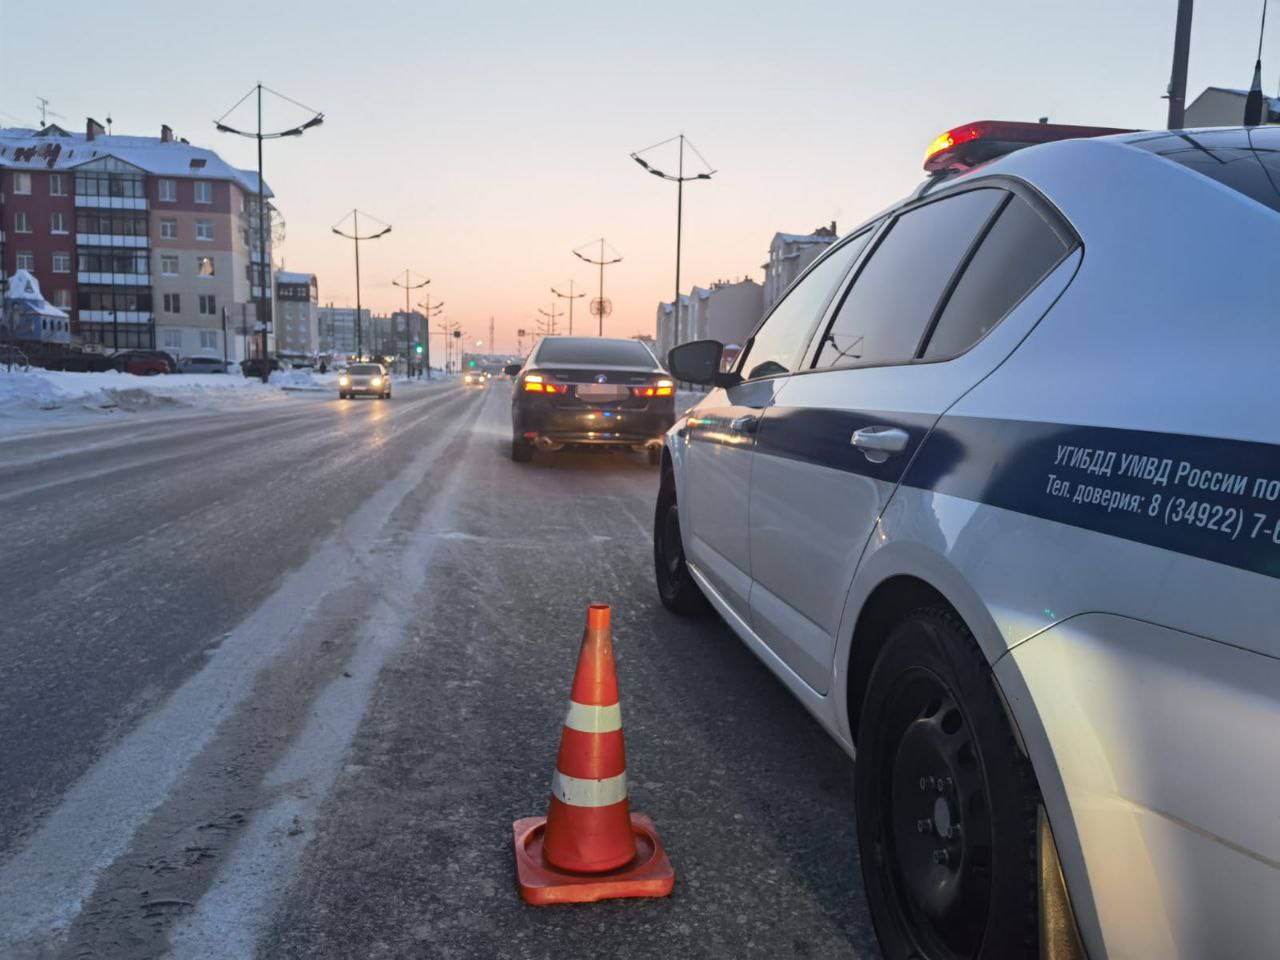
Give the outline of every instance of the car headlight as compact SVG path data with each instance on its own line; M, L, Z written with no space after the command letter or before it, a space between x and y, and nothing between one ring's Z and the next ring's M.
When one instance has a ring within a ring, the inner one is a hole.
M349 377L345 376L340 376L338 381L339 385L345 386L349 384Z
M379 386L382 381L382 377L376 376L371 378L370 383L371 386Z

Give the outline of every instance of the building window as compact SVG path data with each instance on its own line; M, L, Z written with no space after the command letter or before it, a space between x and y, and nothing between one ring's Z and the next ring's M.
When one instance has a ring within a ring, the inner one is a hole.
M177 276L179 273L179 257L174 254L162 254L160 257L161 273L165 276Z
M181 348L182 344L181 330L166 329L162 331L163 337L163 346L168 349L172 349L176 350Z
M49 194L52 196L66 196L66 188L64 178L62 174L55 173L49 175Z
M214 259L210 256L199 256L197 259L198 270L197 275L203 277L213 277L215 273Z
M160 239L176 240L178 236L177 220L165 218L160 220Z
M33 252L19 250L16 254L16 269L32 272L35 270L35 258Z
M53 292L53 304L61 309L71 309L71 292L67 289L58 289Z
M209 220L196 220L196 240L212 241L214 239L213 230L213 222Z
M213 202L213 194L212 185L210 181L197 180L194 185L195 187L195 202L205 204L209 204Z
M71 267L71 257L70 253L62 252L54 252L52 259L52 269L54 273L70 273Z
M24 172L14 172L13 177L13 193L16 195L31 195L31 177L30 173Z
M164 293L162 302L163 312L170 314L176 314L180 313L180 295L177 293Z
M51 233L56 234L68 234L68 227L65 214L61 212L53 212L51 215Z
M14 215L14 229L15 233L32 233L28 214L24 211L16 211Z
M218 348L218 331L214 330L199 330L201 349L214 350Z
M198 313L202 315L211 316L216 315L216 304L214 295L201 294L198 299Z
M176 182L171 179L160 179L158 183L158 197L160 201L167 202L176 202Z
M148 275L151 270L148 253L141 250L129 251L99 252L80 252L78 256L79 262L78 271L88 273Z

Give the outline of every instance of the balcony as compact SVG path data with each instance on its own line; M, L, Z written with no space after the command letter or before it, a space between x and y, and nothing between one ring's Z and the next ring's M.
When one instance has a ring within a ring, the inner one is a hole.
M77 284L116 286L149 286L151 282L151 277L149 273L138 274L89 272L82 271L77 273Z
M88 208L142 210L148 209L148 203L145 197L125 197L76 194L74 200L75 206Z
M126 235L94 234L76 233L76 242L78 246L95 246L119 248L146 248L149 244L149 236Z
M138 324L151 323L153 316L150 311L116 311L113 315L112 311L104 310L92 310L81 309L77 312L81 323L108 323L117 322L123 324L127 323Z

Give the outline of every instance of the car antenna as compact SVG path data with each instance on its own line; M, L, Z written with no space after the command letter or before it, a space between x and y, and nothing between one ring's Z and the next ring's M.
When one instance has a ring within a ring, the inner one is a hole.
M1262 123L1263 115L1263 98L1261 82L1261 56L1266 16L1267 0L1263 0L1257 57L1251 87L1247 95L1244 114L1243 125L1247 127L1257 126Z

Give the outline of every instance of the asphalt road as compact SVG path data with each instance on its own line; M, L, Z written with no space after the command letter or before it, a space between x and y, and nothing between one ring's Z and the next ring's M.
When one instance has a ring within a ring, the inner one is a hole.
M849 760L719 621L682 622L659 605L651 582L651 513L658 475L641 454L558 453L523 466L509 461L509 386L496 383L480 391L445 383L402 387L390 403L301 396L267 410L138 420L0 443L0 691L0 956L97 958L686 957L876 957L858 872ZM527 908L515 892L511 821L543 812L587 603L612 603L632 808L653 817L678 874L670 899L549 908Z

